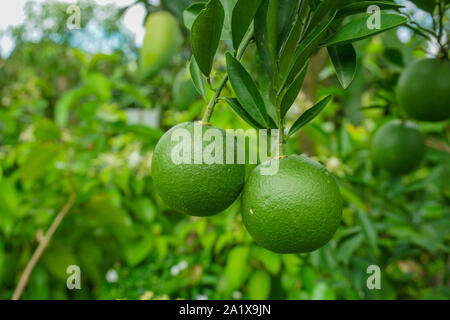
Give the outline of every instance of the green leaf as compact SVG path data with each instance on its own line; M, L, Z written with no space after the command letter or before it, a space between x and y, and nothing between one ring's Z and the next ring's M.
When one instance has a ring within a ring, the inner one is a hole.
M253 20L260 5L262 0L238 0L233 10L232 17L231 25L232 35L232 40L234 49L237 50L240 44Z
M281 49L279 61L280 74L286 74L289 67L289 64L294 54L301 36L301 33L303 24L302 19L298 18L295 23Z
M217 51L221 36L224 20L224 10L220 0L210 0L206 6L197 17L194 22L191 29L191 41L193 53L199 67L205 76L209 77L212 67L216 51Z
M283 98L280 107L280 114L281 118L284 118L287 113L296 99L298 95L301 90L303 83L305 79L309 64L309 62L307 62L303 67L302 71L300 73L297 77L292 83L287 90L286 93Z
M368 215L364 212L360 210L357 210L357 213L358 219L360 223L364 234L372 250L375 251L377 247L377 233L373 224L373 223Z
M356 73L356 53L353 45L349 44L343 44L345 45L331 46L327 47L330 58L333 64L339 81L344 89L345 89L350 85L353 80Z
M309 109L301 115L299 119L295 122L289 131L289 136L291 136L297 132L300 129L311 121L325 108L332 98L331 94L325 98Z
M341 261L347 264L349 260L352 255L361 245L364 240L364 235L360 234L356 234L356 235L342 242L339 246L337 252L337 258Z
M238 60L233 57L230 53L226 53L227 66L227 70L231 85L237 96L237 98L242 106L252 118L256 120L259 124L264 125L265 128L270 128L270 122L266 110L264 101L256 85L250 75L241 64Z
M194 57L192 57L189 66L190 73L192 82L193 82L194 86L200 95L205 99L206 99L206 82L198 65Z
M394 28L406 23L407 19L404 17L396 14L380 13L380 29L369 29L367 25L369 20L367 16L354 20L343 26L339 29L337 31L323 46L328 46L340 44L340 45L357 41L361 40Z
M411 0L417 7L421 9L429 12L432 13L434 12L434 8L436 7L437 1L433 0Z
M273 71L271 59L269 51L268 43L267 24L267 16L269 0L263 0L255 16L254 21L254 29L256 44L258 51L259 56L261 60L265 70L269 76L269 78L273 78Z
M288 70L288 74L284 78L283 83L280 89L283 89L286 85L291 83L297 76L303 67L306 62L310 57L318 48L319 44L326 36L326 32L330 26L335 16L332 16L327 22L323 24L316 28L313 32L300 42L300 44L297 50Z
M278 8L277 31L277 53L279 53L282 46L285 42L290 33L291 30L296 20L299 7L300 3L300 0L278 0Z
M56 124L62 127L66 126L68 121L71 108L83 98L92 92L90 90L87 86L80 86L82 87L75 88L68 91L59 99L55 106L55 116L54 114Z
M271 287L271 278L266 272L262 271L257 271L252 274L249 280L248 287L247 285L248 298L251 300L265 300L269 298L270 291Z
M30 181L43 176L45 173L47 168L51 163L58 155L61 150L61 146L56 143L40 143L33 146L25 160L21 165L19 171L20 176L23 181Z
M272 66L276 74L276 62L278 55L278 18L279 0L269 0L267 15L267 34L268 46L269 54Z
M226 97L228 98L224 98L224 99L227 103L239 117L254 128L257 129L264 129L265 127L261 124L259 124L256 120L252 118L250 114L244 109L236 98L232 98Z
M197 2L195 3L194 3L184 10L183 15L183 21L185 26L190 30L191 30L193 24L196 18L205 7L207 3L201 2Z
M73 265L78 265L77 259L71 250L66 246L59 244L55 242L45 251L42 257L43 263L53 276L60 280L66 281L68 275L66 272L68 266Z
M378 6L381 10L396 9L404 7L404 6L388 1L362 1L358 2L352 3L346 6L339 10L336 16L336 19L340 19L350 15L358 14L367 12L368 7L372 5Z
M239 246L235 247L229 252L225 268L225 275L228 281L227 286L227 290L233 290L240 287L244 282L247 276L247 272L249 252L249 246Z
M151 108L152 104L150 100L146 98L145 94L137 87L136 86L123 81L119 81L121 82L115 82L115 84L119 90L120 90L124 93L130 96L144 107L147 108Z
M278 274L281 268L281 262L282 264L281 256L277 254L262 248L263 247L258 247L254 246L256 247L252 247L251 254L252 258L253 258L259 261L263 264L265 269L271 274L273 275Z

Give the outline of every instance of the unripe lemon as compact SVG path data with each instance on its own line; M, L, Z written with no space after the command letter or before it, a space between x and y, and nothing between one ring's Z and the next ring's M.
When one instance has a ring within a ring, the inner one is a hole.
M245 165L226 162L227 144L227 135L224 130L212 126L189 122L180 124L172 128L161 138L156 147L152 158L151 173L155 188L160 197L173 209L184 214L195 216L210 216L221 212L231 205L239 195L244 185L245 173ZM213 142L215 147L211 154L221 160L213 162L211 158L205 156ZM205 142L201 137L209 134L217 137ZM197 134L193 132L200 127L203 134ZM182 156L189 161L180 161ZM217 150L222 147L223 153ZM204 157L201 161L195 160ZM231 148L236 147L234 143Z
M140 58L139 62L141 74L145 76L151 76L169 65L172 60L174 55L179 51L182 41L182 37L176 18L166 11L161 11L150 14L146 21L145 26L146 31L142 47L140 51Z
M423 136L419 130L411 123L402 124L399 120L393 120L382 126L377 130L372 139L371 148L371 152L372 158L377 165L390 172L396 174L405 174L413 171L418 168L425 154L425 141Z
M323 246L332 238L340 223L342 212L342 200L339 189L335 181L321 164L304 156L291 155L284 158L271 160L258 166L251 174L246 183L242 196L242 209L243 221L248 231L258 244L269 250L279 253L301 253L315 250ZM272 175L264 175L262 170L263 166L274 165L274 161L278 161L279 168L277 173Z
M437 59L424 59L416 61L406 68L399 79L398 92L399 101L406 114L412 118L423 121L443 121L450 118L450 62Z

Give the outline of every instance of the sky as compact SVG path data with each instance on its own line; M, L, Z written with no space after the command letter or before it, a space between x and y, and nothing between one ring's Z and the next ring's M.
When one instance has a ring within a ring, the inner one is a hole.
M14 47L14 44L10 37L6 35L1 35L10 26L16 26L21 24L25 20L24 9L25 3L31 0L0 0L0 55L3 57L7 57ZM136 45L141 46L145 32L143 25L143 21L145 17L145 9L142 4L138 4L129 9L124 16L123 19L124 26L135 35L135 39ZM104 5L114 3L119 7L128 6L134 3L136 0L94 0L99 4ZM69 4L77 2L76 0L59 0L59 2L63 2ZM45 0L32 0L34 2L45 2ZM158 0L157 0L150 1L157 4Z

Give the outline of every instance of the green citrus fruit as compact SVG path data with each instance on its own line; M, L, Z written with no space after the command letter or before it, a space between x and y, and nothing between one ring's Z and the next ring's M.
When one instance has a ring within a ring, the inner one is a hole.
M425 153L425 143L424 138L421 133L413 124L409 123L402 124L399 120L394 120L385 124L378 129L372 138L371 149L372 158L377 165L390 172L396 174L404 174L414 171L420 165Z
M245 176L245 166L241 164L226 164L226 140L227 135L224 130L207 125L201 125L197 123L188 122L177 125L168 131L160 140L155 149L152 160L151 173L155 188L162 199L173 209L185 214L195 216L210 216L221 212L231 205L240 193L243 187ZM215 136L210 140L200 139L207 134ZM194 134L195 128L201 129L202 133ZM215 159L205 156L209 154L214 155ZM214 151L208 147L214 145ZM185 154L185 160L179 158ZM203 155L203 160L199 157Z
M175 108L179 110L187 110L200 96L191 80L190 75L187 69L182 69L177 75L174 82L173 87L172 95L174 100L173 100Z
M179 29L176 18L166 11L161 11L150 14L146 21L145 26L146 31L142 47L140 51L140 59L139 61L141 73L146 76L151 76L169 65L172 60L174 55L179 51L182 41L182 35Z
M271 160L258 166L251 174L246 183L242 196L242 207L243 221L248 231L257 243L269 250L279 253L299 253L313 251L323 246L332 238L340 223L342 211L342 200L339 189L335 181L319 163L304 156L291 155L284 158ZM277 173L272 175L264 175L262 168L268 165L274 165L274 161L278 161L279 168Z
M409 66L402 74L399 81L398 92L400 103L407 115L415 119L423 121L442 121L450 118L450 62L437 59L423 59L416 61Z

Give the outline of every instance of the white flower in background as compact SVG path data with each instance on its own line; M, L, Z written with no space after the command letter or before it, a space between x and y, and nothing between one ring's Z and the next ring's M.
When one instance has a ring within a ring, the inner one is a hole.
M178 268L181 270L179 271L185 270L188 266L188 265L187 261L183 260L178 263Z
M203 294L198 294L197 296L196 294L195 300L208 300L208 296Z
M134 168L141 162L142 158L142 157L138 151L133 151L128 157L128 164L129 168Z
M330 171L333 171L339 168L340 164L340 163L339 159L335 157L332 157L328 159L326 166Z
M232 294L232 298L236 300L238 300L242 298L242 293L239 291L234 291Z
M172 276L177 276L179 274L180 270L178 266L179 265L176 265L172 267L171 266L170 273Z
M116 283L118 280L118 274L116 270L112 269L111 269L107 271L106 276L106 280L111 283Z

